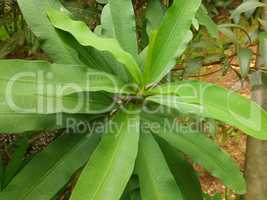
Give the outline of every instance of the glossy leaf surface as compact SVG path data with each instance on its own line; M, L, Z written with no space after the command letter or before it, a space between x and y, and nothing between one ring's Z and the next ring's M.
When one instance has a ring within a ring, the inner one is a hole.
M137 42L136 29L135 15L132 3L132 0L109 0L110 10L114 28L114 34L120 45L125 51L129 52L135 57L137 56L138 52Z
M121 112L116 114L113 120L111 120L107 130L98 146L83 171L80 177L71 197L71 200L85 200L83 199L100 200L107 199L112 200L116 200L120 198L133 172L138 149L139 131L139 114L130 114Z
M196 132L191 132L188 130L179 129L179 125L175 119L164 120L160 117L156 116L146 116L146 118L152 122L157 123L162 126L156 130L154 128L153 133L156 134L163 139L167 141L170 145L186 154L188 156L195 162L201 165L209 171L213 176L217 177L228 187L240 194L244 194L246 191L246 184L244 179L237 165L231 158L228 154L221 150L219 146L202 133ZM167 128L166 123L172 124L174 128ZM173 123L177 123L176 127Z
M180 191L170 170L169 169L164 157L157 143L149 131L145 133L141 134L139 151L136 165L137 169L136 170L139 178L141 190L141 195L142 199L151 200L155 200L155 199L159 200L164 199L177 200L181 200L183 199Z
M31 29L41 42L43 50L45 51L52 60L58 63L74 64L78 64L80 62L78 56L77 52L72 48L66 42L62 41L58 34L57 35L56 29L52 26L47 17L47 10L53 8L58 10L63 9L62 5L58 1L52 0L44 0L40 1L32 0L17 0L18 4L28 25L29 25Z
M250 136L261 139L267 139L267 113L257 104L234 92L215 85L198 81L183 81L177 84L167 84L157 88L153 89L148 93L153 94L158 94L155 96L148 97L149 100L180 110L183 112L190 112L202 116L219 120L236 127L240 129Z
M10 200L19 199L23 200L52 199L57 193L60 190L65 186L72 176L87 160L99 141L99 134L84 137L79 135L69 135L58 139L50 145L43 151L35 156L20 172L2 192L0 192L0 199Z
M180 56L186 48L186 44L192 39L189 32L192 21L200 5L201 1L199 0L175 0L172 5L168 10L164 18L156 36L152 49L148 56L148 59L145 65L144 75L145 77L145 83L148 84L154 83L160 81L171 69L175 65L176 57Z
M111 53L118 61L124 65L137 83L142 83L142 77L141 72L135 60L132 55L122 49L117 41L118 40L107 38L103 38L96 35L90 30L84 22L72 20L70 17L61 12L54 10L50 10L48 13L50 19L53 25L57 28L63 30L72 34L77 40L81 45L94 47L98 50L103 51L107 51Z

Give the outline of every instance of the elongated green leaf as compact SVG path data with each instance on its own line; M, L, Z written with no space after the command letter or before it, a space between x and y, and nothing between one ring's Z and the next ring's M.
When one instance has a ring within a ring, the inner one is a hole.
M115 38L114 27L114 25L111 13L110 6L109 4L106 4L102 10L101 17L101 35L105 36L103 37Z
M59 29L63 30L72 34L77 40L81 45L94 47L98 50L103 51L107 51L111 53L118 61L124 65L137 83L142 83L142 75L140 70L136 62L133 57L122 49L117 41L113 39L99 37L90 31L86 24L80 21L74 21L68 16L61 12L54 10L49 10L48 14L51 21L54 26Z
M248 11L247 10L244 14L247 20L248 19L252 17L252 16L255 12L257 8L253 8L255 9L252 9ZM244 0L242 2L251 1L255 1L262 2L259 0Z
M169 84L153 89L148 93L153 94L158 94L160 95L148 97L148 100L181 110L181 111L194 113L204 117L213 118L234 126L240 129L250 136L262 139L267 139L267 113L257 104L243 97L232 91L224 89L213 84L210 84L198 81L183 81L177 84Z
M245 12L247 12L254 9L259 7L263 7L267 5L265 4L260 2L255 0L256 1L247 1L238 6L232 13L231 16L231 18L233 18L237 17L241 14Z
M1 108L0 114L11 114L15 112L22 114L49 114L62 113L85 114L94 114L107 113L116 107L114 100L111 97L104 93L78 93L76 94L68 95L63 97L51 96L45 97L41 95L37 96L33 94L31 95L12 95L12 97L4 96L0 98L1 102L0 108Z
M159 137L158 136L157 140L164 155L171 171L174 176L178 186L180 189L184 200L201 200L203 199L202 194L201 186L197 175L193 167L192 166L184 157L180 152L171 146L165 141Z
M0 80L2 83L0 92L3 93L10 89L14 90L15 88L17 94L24 94L22 95L32 94L33 92L29 90L25 91L26 86L32 89L34 89L34 93L38 94L44 94L51 95L56 93L58 97L84 91L93 92L100 91L113 92L111 93L129 92L129 90L122 90L124 83L114 76L100 71L88 68L85 68L79 65L50 64L44 61L33 61L17 60L13 59L11 60L0 60L0 70L3 71L0 75ZM7 89L4 88L3 84L9 88ZM48 85L53 88L49 90ZM37 90L38 88L39 85L39 91Z
M88 113L92 114L108 112L114 108L113 99L103 93L99 94L89 93L68 94L78 90L96 90L101 89L101 81L104 85L105 79L102 75L98 76L97 74L92 76L92 80L98 82L94 87L90 82L90 77L87 77L86 73L88 69L83 70L77 66L70 66L54 64L51 65L42 61L37 61L29 62L17 60L2 61L0 66L4 69L1 75L0 95L0 129L2 133L13 133L29 131L48 130L67 127L69 123L87 121L90 116L84 115L73 115L61 114L62 112L69 113ZM109 85L113 81L107 81ZM82 78L85 82L81 84ZM37 113L42 114L37 116ZM57 113L56 115L52 113Z
M69 181L73 174L77 170L87 161L91 153L98 143L99 139L99 134L89 136L73 135L68 135L58 139L42 152L37 155L29 162L4 190L0 194L0 199L11 200L17 199L26 200L30 200L43 199L48 200L52 198Z
M151 200L159 200L163 199L174 200L183 200L182 195L177 185L173 176L170 171L162 153L158 145L151 134L152 133L142 133L140 140L140 144L136 166L139 179L140 180L141 194L142 199Z
M133 171L138 149L139 131L139 114L129 114L121 112L116 115L114 119L110 121L109 128L103 137L100 144L95 151L81 175L71 197L71 200L85 200L83 199L100 200L106 199L113 200L118 200L122 194Z
M150 36L150 40L148 45L147 48L146 48L139 54L140 60L143 62L141 63L142 69L146 70L145 69L147 65L147 64L152 62L152 55L153 47L155 43L157 34L158 32L156 31L152 31L154 32L151 32Z
M251 50L248 48L243 48L239 49L237 56L238 56L240 67L240 73L242 78L244 78L248 75L250 68L250 63L253 55Z
M119 42L119 43L124 50L129 52L135 57L137 56L138 52L136 32L136 28L135 15L132 3L132 0L109 0L110 9L114 27L114 31L116 38Z
M192 21L200 5L201 1L199 0L175 0L172 5L167 12L164 18L161 26L155 39L155 42L152 49L150 57L153 58L148 60L145 66L144 77L145 75L145 83L148 84L152 83L157 82L163 78L170 70L174 66L175 62L175 58L181 55L184 50L186 45L191 39L188 35Z
M218 27L221 33L222 31L223 35L224 35L230 39L236 44L239 44L239 42L238 38L234 32L229 28L222 27L218 26Z
M31 29L41 42L41 45L43 49L49 56L52 60L58 63L74 64L78 64L80 62L77 54L75 50L68 45L68 43L63 42L57 33L55 29L50 23L47 17L47 9L49 8L62 9L62 7L58 1L52 0L44 0L40 1L32 0L17 0L18 4L28 25L29 25Z
M50 114L32 114L12 112L5 112L0 114L0 133L8 133L6 134L15 133L22 133L28 131L39 131L43 130L48 131L64 128L73 129L79 129L77 126L80 124L87 125L91 118L95 118L95 115L86 115L68 114L64 113Z
M79 92L83 90L87 91L94 90L107 90L112 85L113 79L105 80L104 74L92 74L88 76L85 74L90 72L90 69L84 69L79 66L71 65L50 64L43 61L4 60L0 60L0 67L3 72L0 76L0 106L1 110L0 117L0 129L2 133L12 133L39 130L50 130L52 129L66 127L66 120L73 118L78 121L83 120L87 120L88 116L82 115L73 115L61 114L61 112L77 113L92 113L107 112L111 107L112 99L102 94L100 97L98 94L90 93L86 94ZM58 113L58 115L43 115L48 113ZM100 84L110 85L105 89ZM77 94L72 94L75 90L79 93ZM42 115L35 115L37 113L42 113ZM111 76L109 74L106 78Z
M219 31L217 26L208 14L208 12L206 8L202 5L201 5L196 15L196 17L200 24L206 27L209 33L212 37L217 38L219 37Z
M73 36L68 33L61 31L57 30L61 38L79 53L80 59L87 66L93 69L97 69L101 71L104 71L108 73L116 75L122 80L126 82L128 82L130 76L124 66L115 59L111 54L107 52L99 51L92 47L88 47L80 45ZM100 33L99 34L104 37L113 37L113 29L114 29L110 11L109 4L108 4L103 8L102 12L101 17Z
M32 113L51 114L60 112L71 113L97 113L106 112L111 109L114 102L113 98L106 96L103 92L101 97L96 91L106 91L118 93L125 91L129 91L128 89L124 90L124 83L118 80L112 75L87 68L83 68L79 66L71 65L51 64L41 61L6 60L0 60L0 69L3 67L4 71L0 76L1 85L0 86L0 103L1 112L9 113L11 110L23 113Z
M166 8L161 4L160 0L150 0L148 4L148 6L146 12L147 26L146 30L148 35L150 35L152 31L157 31L161 24L163 19L166 12Z
M128 83L130 76L124 66L115 59L110 53L96 50L92 47L83 46L79 44L73 36L66 32L58 30L59 35L61 35L65 42L66 42L79 53L80 60L87 66L90 68L99 70L111 74L116 75L122 80Z
M24 160L23 159L28 147L29 147L28 143L28 139L27 137L23 137L18 143L18 147L16 148L14 154L13 152L12 157L10 161L5 169L3 185L1 186L6 187L8 184L21 168Z
M247 37L250 42L251 40L250 36L249 34L246 29L247 28L245 28L242 26L237 24L227 23L229 24L225 23L227 24L222 24L218 25L219 30L224 33L224 34L230 38L233 38L235 42L238 42L236 43L240 42L235 34L229 29L227 28L233 28L241 30ZM229 30L227 31L224 30ZM232 32L229 32L230 31ZM235 41L236 40L238 41Z
M106 52L97 51L97 50L91 47L86 47L79 44L73 36L66 32L57 30L57 32L60 38L72 48L76 50L76 51L79 55L80 60L87 66L93 69L97 69L112 74L117 75L123 80L127 82L129 81L129 75L126 70L124 66L115 59L110 53ZM113 24L110 13L109 5L106 5L103 10L101 18L101 23L103 23L101 26L101 30L106 37L108 32L113 30Z
M245 181L238 167L235 162L231 159L229 155L223 151L211 140L207 138L204 134L196 132L191 132L190 128L187 130L179 129L179 125L175 118L167 120L164 120L160 117L153 115L145 117L153 123L157 123L161 126L157 129L153 129L153 133L157 135L168 142L172 146L188 155L195 162L201 165L209 171L213 176L217 177L228 187L240 194L244 194L246 190L246 186ZM176 123L178 125L173 128L167 128L167 123L171 124Z
M198 105L196 104L190 103L183 101L183 98L175 96L161 95L154 95L156 96L151 96L147 98L147 100L153 102L169 107L176 109L182 113L187 113L198 114L200 115L204 109L202 105Z

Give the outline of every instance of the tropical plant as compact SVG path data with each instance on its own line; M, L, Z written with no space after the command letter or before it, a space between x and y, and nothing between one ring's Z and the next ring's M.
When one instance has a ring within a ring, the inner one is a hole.
M150 38L148 46L142 50L138 47L133 6L131 0L110 0L103 10L101 24L93 33L84 22L72 20L72 14L57 1L51 0L17 0L26 21L40 41L43 49L52 61L0 60L1 80L0 89L1 97L0 131L4 133L34 132L43 130L65 129L77 134L65 134L28 162L3 190L0 194L0 199L52 199L68 182L75 173L84 166L71 196L71 200L102 199L203 199L202 193L197 175L187 158L201 165L214 176L219 178L226 186L237 193L242 194L246 192L245 182L238 167L229 155L204 134L190 126L183 127L177 120L180 115L201 116L222 121L240 129L249 135L261 139L267 139L267 113L258 105L233 92L208 83L190 80L168 83L166 77L186 48L187 44L192 38L191 25L199 9L203 9L200 0L175 0L162 19L161 23L148 29Z

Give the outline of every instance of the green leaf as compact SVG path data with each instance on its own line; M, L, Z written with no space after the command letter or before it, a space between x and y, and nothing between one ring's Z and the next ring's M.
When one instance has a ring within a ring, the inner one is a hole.
M218 27L221 33L222 31L223 35L224 35L234 42L234 43L239 44L239 42L238 38L234 32L229 28L222 27L218 26Z
M61 12L54 10L49 10L48 14L51 21L54 26L59 29L63 30L72 34L82 46L90 46L96 48L97 50L110 52L118 61L124 65L137 83L142 83L142 75L140 70L134 58L128 53L124 51L116 40L108 38L101 38L96 35L88 28L86 24L80 21L74 21L68 16Z
M160 26L166 12L166 9L160 1L161 0L150 0L148 4L147 11L146 9L146 14L145 16L147 20L147 34L150 35L152 31L157 31Z
M175 178L177 184L181 191L184 200L201 200L203 199L202 194L201 186L197 175L193 167L192 166L184 157L179 151L171 146L165 141L159 137L157 137L160 147L163 153L171 171Z
M88 115L68 114L64 113L50 114L32 114L12 112L6 113L8 112L0 112L0 132L1 134L5 133L8 134L21 133L29 131L51 131L56 129L67 128L73 128L78 129L77 124L87 124L90 119L96 117L93 115Z
M247 32L246 28L245 28L242 26L241 25L228 23L229 24L222 24L218 25L219 30L222 32L228 37L232 39L233 39L233 41L237 43L240 42L234 32L233 32L229 29L226 28L235 28L241 30L247 37L249 41L250 42L251 42L251 38L249 33Z
M66 120L73 118L79 121L83 120L87 121L88 115L73 115L61 114L62 112L73 113L92 113L90 114L109 112L113 106L113 99L104 93L99 94L94 92L88 93L82 91L93 91L114 90L117 84L115 80L104 73L74 65L50 64L43 61L4 60L0 60L0 70L3 71L0 76L0 126L1 133L12 133L39 130L50 130L56 128L66 127ZM123 83L118 82L124 88ZM53 114L58 112L58 116ZM36 115L38 113L43 115Z
M245 12L244 14L246 18L247 19L251 18L256 10L258 8L253 8L255 9L250 9L250 10ZM242 2L251 1L256 1L260 2L260 0L242 0Z
M124 66L115 59L110 53L96 50L92 47L84 46L80 45L73 36L66 32L61 31L59 30L58 32L64 40L66 42L79 53L80 60L88 67L94 69L96 69L111 74L116 75L122 80L126 82L128 82L130 76Z
M136 166L139 179L140 180L141 194L142 199L149 200L160 200L164 199L173 200L183 200L182 195L177 185L173 176L170 171L162 153L158 145L151 134L152 133L142 133L140 140L140 144Z
M76 93L78 94L73 94L61 97L53 96L48 96L46 97L41 95L37 96L33 94L31 95L18 95L14 94L11 98L4 96L0 98L1 102L0 109L1 107L1 114L11 114L16 112L22 114L52 114L61 113L84 114L97 114L110 112L116 106L114 100L110 96L105 93Z
M110 6L111 5L107 4L103 7L101 15L101 35L105 36L103 37L114 38L115 36L114 29L114 25L111 13Z
M219 31L217 26L208 14L208 13L207 9L202 5L204 4L202 4L199 9L196 15L196 17L200 24L205 26L207 29L209 33L212 37L217 38L219 37Z
M116 78L115 76L89 68L85 68L79 65L50 64L44 61L28 61L11 59L13 60L0 60L0 70L3 71L0 76L1 85L0 86L0 94L21 95L25 96L34 94L36 95L45 95L48 97L52 95L61 97L75 93L84 92L91 92L104 91L114 93L131 93L129 89L122 89L125 87L124 83Z
M247 1L238 6L232 13L231 16L231 18L235 18L240 16L242 13L247 12L259 7L263 7L267 5L266 4L259 2L255 0L251 1Z
M176 61L176 57L180 56L183 52L187 43L191 40L192 34L189 34L191 24L194 17L200 5L201 1L199 0L175 0L172 5L168 10L166 14L160 27L154 43L153 48L148 57L152 57L147 62L145 66L144 73L144 78L146 84L154 83L160 81L170 70L174 65Z
M240 66L240 73L242 78L245 78L248 74L249 73L251 60L253 55L251 49L247 48L240 48L237 55L238 57L239 62Z
M137 42L136 29L135 15L132 3L132 0L109 0L110 9L114 27L114 31L116 38L118 41L121 47L126 51L130 53L135 57L137 56L138 52Z
M10 200L17 199L25 200L46 199L50 199L57 194L58 191L64 187L76 171L83 166L98 143L99 139L99 134L89 135L91 136L71 135L67 135L62 138L60 138L51 144L42 152L36 155L20 172L0 194L0 199Z
M151 90L148 94L155 94L156 96L148 97L148 100L168 106L182 111L187 113L190 112L202 116L219 120L236 127L240 129L247 134L253 137L261 139L267 139L267 113L258 105L252 101L249 100L230 90L225 89L212 84L210 84L198 81L181 81L183 82L172 84L167 84Z
M123 90L124 83L118 80L112 75L87 68L83 68L80 66L56 64L52 64L42 61L5 60L0 60L0 70L4 69L0 76L0 103L1 113L0 117L4 119L6 114L10 117L18 117L18 114L41 114L70 113L79 113L92 114L109 112L115 105L114 99L102 92L101 94L95 93L98 91L123 92L129 89ZM6 128L5 124L9 124L12 122L6 122L3 120L0 124L0 128ZM32 119L33 116L27 115ZM45 116L39 116L40 119ZM38 116L35 120L38 121ZM21 126L27 126L26 124Z
M79 179L76 187L71 197L71 200L82 200L86 199L99 200L107 199L112 200L118 200L122 194L133 171L138 149L139 131L139 114L131 114L120 112L115 117L108 125L108 128L99 145L93 154L87 165L83 171ZM133 113L133 110L129 111Z
M35 1L37 0L19 0L17 1L25 19L27 23L30 27L33 32L38 38L41 42L42 49L46 52L51 59L57 63L76 64L80 62L77 54L75 50L68 45L68 43L63 42L57 33L54 27L52 26L47 17L47 10L50 8L60 9L64 8L60 5L59 1L49 0Z
M29 146L27 137L24 137L18 142L17 147L12 155L10 162L8 164L5 169L4 176L3 187L6 187L12 179L17 173L21 168L23 165L25 153L26 153L27 149Z
M175 118L171 119L163 120L160 116L146 116L147 120L160 125L157 129L153 129L153 133L156 134L163 139L167 141L170 145L188 155L195 162L201 165L210 172L213 176L217 177L228 187L234 191L240 194L244 194L246 191L246 184L244 179L238 167L228 154L223 151L211 140L207 138L204 134L196 132L191 132L190 128L186 130L179 126ZM173 125L174 128L168 128L168 125Z

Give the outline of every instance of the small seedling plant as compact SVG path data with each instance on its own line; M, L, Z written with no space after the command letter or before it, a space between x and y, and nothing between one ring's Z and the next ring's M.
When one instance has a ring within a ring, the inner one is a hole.
M192 80L168 82L166 77L174 66L177 58L181 56L192 38L191 26L199 9L203 9L200 0L175 0L157 25L152 23L148 29L149 43L145 48L139 48L134 11L131 0L109 0L102 11L101 24L92 32L84 22L78 21L56 0L17 0L20 8L28 25L39 40L43 50L49 57L49 61L9 60L0 60L0 86L1 98L0 131L4 133L18 133L44 131L62 129L72 133L58 138L43 151L35 156L21 169L0 194L0 199L10 200L17 199L41 199L46 200L53 199L67 184L73 176L74 180L70 199L74 200L163 199L174 200L181 199L192 200L203 199L200 183L192 165L194 163L201 165L214 176L220 179L226 187L239 194L246 193L246 183L236 163L211 139L205 134L193 128L192 124L180 124L177 118L182 115L195 116L218 120L238 128L250 136L261 139L267 139L267 114L260 106L233 92L208 83Z

